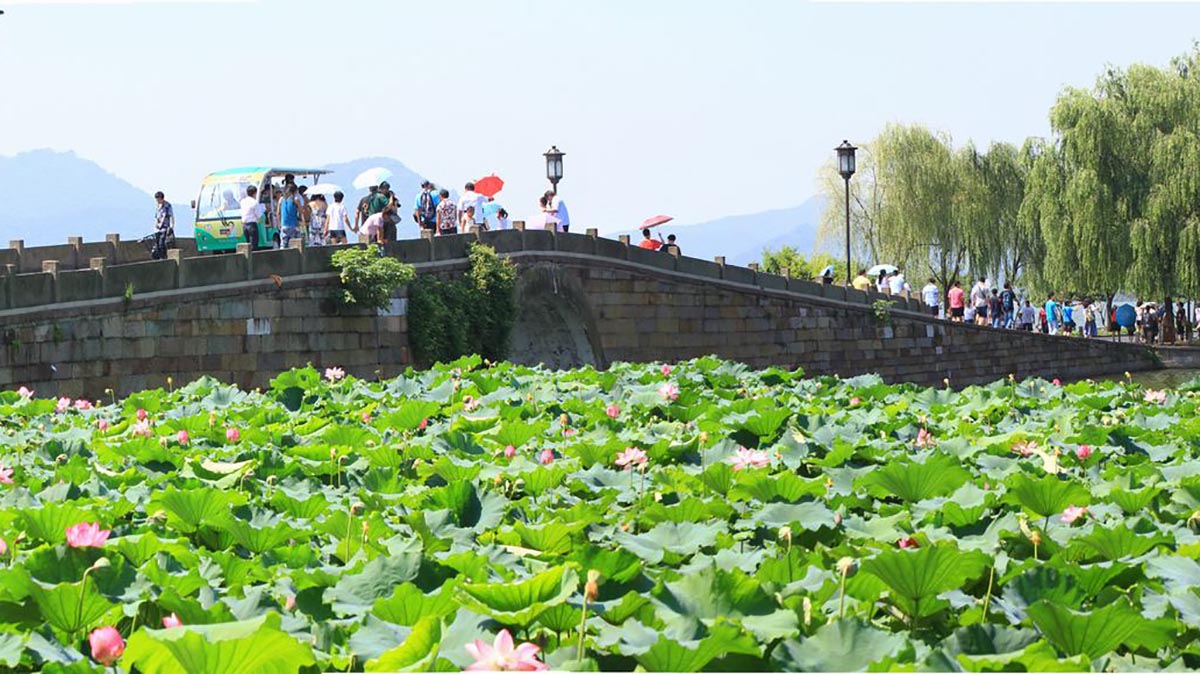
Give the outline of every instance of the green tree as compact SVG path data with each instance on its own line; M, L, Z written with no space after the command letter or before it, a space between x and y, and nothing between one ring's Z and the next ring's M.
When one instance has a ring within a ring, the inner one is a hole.
M764 249L760 265L762 271L774 274L782 274L786 271L788 275L796 278L815 279L829 266L834 266L833 277L837 281L844 282L846 272L845 261L827 253L815 253L811 255L805 255L792 246L785 245L776 250ZM856 268L851 272L858 272Z

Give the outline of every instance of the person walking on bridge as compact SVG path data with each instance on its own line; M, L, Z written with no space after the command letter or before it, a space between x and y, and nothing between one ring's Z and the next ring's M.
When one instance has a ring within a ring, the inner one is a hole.
M171 204L165 200L164 192L158 191L154 196L157 205L155 218L156 222L155 243L152 253L152 258L156 260L166 259L166 250L174 245L174 232L175 218Z
M242 227L245 240L251 247L251 251L259 249L259 222L265 213L265 207L258 199L258 190L256 186L252 185L246 188L246 196L240 201Z
M929 278L927 284L921 290L922 299L926 307L935 319L939 316L940 304L940 292L936 284L935 279Z

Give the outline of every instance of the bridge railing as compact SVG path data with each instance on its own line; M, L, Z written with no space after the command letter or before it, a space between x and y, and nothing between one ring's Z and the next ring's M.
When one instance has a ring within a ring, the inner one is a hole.
M152 260L142 244L109 235L104 242L86 243L78 236L61 246L27 247L15 240L7 250L0 250L0 312L22 311L62 303L85 302L209 286L332 272L331 258L338 246L305 247L298 239L291 248L250 252L248 244L239 245L235 254L199 255L191 239L182 239L166 260ZM891 301L896 310L923 312L919 301L763 272L754 265L747 267L727 264L723 257L707 260L641 249L624 236L614 239L602 238L594 228L583 234L524 229L521 222L514 229L402 240L384 245L386 254L413 265L444 264L465 259L470 242L481 241L505 255L555 254L561 257L580 256L597 257L688 276L700 282L719 281L858 304L870 304L882 298Z

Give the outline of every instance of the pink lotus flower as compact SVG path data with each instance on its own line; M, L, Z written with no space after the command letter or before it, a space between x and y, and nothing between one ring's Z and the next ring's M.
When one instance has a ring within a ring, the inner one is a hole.
M18 390L18 395L22 398L27 400L31 398L35 395L35 391L30 389L25 386L21 386Z
M1167 394L1165 390L1147 390L1144 395L1143 401L1147 403L1158 404L1164 404L1166 401Z
M125 642L118 631L114 627L107 626L98 628L91 632L88 639L92 657L98 662L106 666L110 666L120 658L125 649Z
M136 413L136 417L139 421L143 422L147 420L148 416L146 410L142 408L139 408Z
M12 476L15 471L11 468L7 468L0 464L0 484L13 484Z
M66 412L70 407L72 403L71 399L68 397L59 398L56 404L55 412L60 414Z
M162 623L164 628L168 628L179 627L183 624L180 618L174 613L162 618Z
M8 553L8 547L5 541L0 537L0 556Z
M606 407L605 413L610 419L615 420L619 417L620 413L620 409L615 404L611 404Z
M469 412L473 411L479 407L479 401L468 395L464 397L464 401L463 402L465 411Z
M762 468L769 467L770 463L770 458L768 452L761 450L751 450L740 446L736 451L734 456L729 459L734 471L740 471L749 468Z
M640 469L644 469L648 463L648 457L645 451L636 447L627 447L624 451L617 454L615 462L617 466L627 470L631 470L636 467Z
M897 546L902 549L914 549L920 547L918 542L915 538L911 537L903 538L897 541Z
M189 435L186 430L181 430L177 432L176 439L177 443L181 445L186 445L189 443L190 439Z
M555 458L554 452L549 449L545 449L540 453L539 460L543 465L547 465L553 462Z
M1075 455L1079 460L1083 461L1089 458L1093 454L1093 450L1091 446L1084 444L1078 446L1075 451Z
M1082 507L1070 506L1064 510L1061 520L1064 523L1071 524L1085 515L1088 511L1088 507Z
M503 452L505 458L510 459L514 458L516 454L516 450L515 446L511 445L507 445Z
M94 405L89 401L85 399L79 399L74 401L74 407L79 410L83 411L93 409Z
M144 420L137 422L133 427L132 431L133 435L147 438L151 437L152 433L149 423Z
M563 436L570 436L575 435L577 431L575 429L569 428L564 428L562 432Z
M98 430L102 432L106 432L109 428L109 422L105 419L99 419L97 422L97 426Z
M1033 441L1019 441L1012 446L1012 451L1023 457L1029 457L1037 448L1037 443Z
M478 639L464 647L467 653L476 660L463 671L544 671L550 669L536 658L541 649L536 645L528 642L515 646L512 636L507 629L502 629L496 637L492 646Z
M426 429L428 424L428 420L427 418L423 418L418 427L419 428L417 429L422 431Z
M66 539L69 547L103 547L111 532L110 530L102 530L98 523L79 523L66 529Z
M331 383L335 383L342 380L345 376L345 371L339 367L331 367L325 369L324 376Z
M852 406L856 406L861 403L861 399L858 397L852 397L848 403Z
M667 401L676 401L679 395L679 387L670 382L666 382L658 389L658 393Z
M930 433L924 428L920 428L915 441L915 447L920 448L930 448L936 446L936 441L931 433Z
M291 612L296 609L296 600L295 595L289 594L285 599L284 607L286 611Z
M672 371L671 365L667 364L663 364L660 371L663 376L669 376Z
M1061 380L1058 378L1054 378L1051 383L1055 386L1061 386Z
M232 443L236 443L240 441L240 433L239 429L235 428L228 428L226 431L226 438L227 442Z

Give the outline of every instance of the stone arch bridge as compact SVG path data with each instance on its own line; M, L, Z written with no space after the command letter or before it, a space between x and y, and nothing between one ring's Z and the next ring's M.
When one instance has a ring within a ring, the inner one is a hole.
M755 269L649 251L598 235L511 230L396 242L385 247L387 254L415 265L419 273L454 274L465 268L468 243L479 239L519 265L518 316L510 351L514 361L560 368L588 364L602 368L615 361L671 361L713 354L757 366L777 365L848 376L875 371L888 380L940 385L947 377L956 385L989 381L1009 375L1073 378L1158 368L1153 353L1137 345L998 330L944 322L925 315L918 302L759 272ZM297 365L340 366L359 376L391 375L413 364L409 349L403 291L387 313L346 315L329 299L338 280L329 267L333 248L299 248L201 257L187 241L165 261L151 261L141 245L111 236L104 242L86 243L76 238L61 246L26 248L18 240L0 252L0 389L26 385L45 395L100 397L108 388L120 393L165 385L169 375L178 385L206 374L250 388L263 386L277 373ZM894 302L888 312L878 312L875 303L883 298Z

